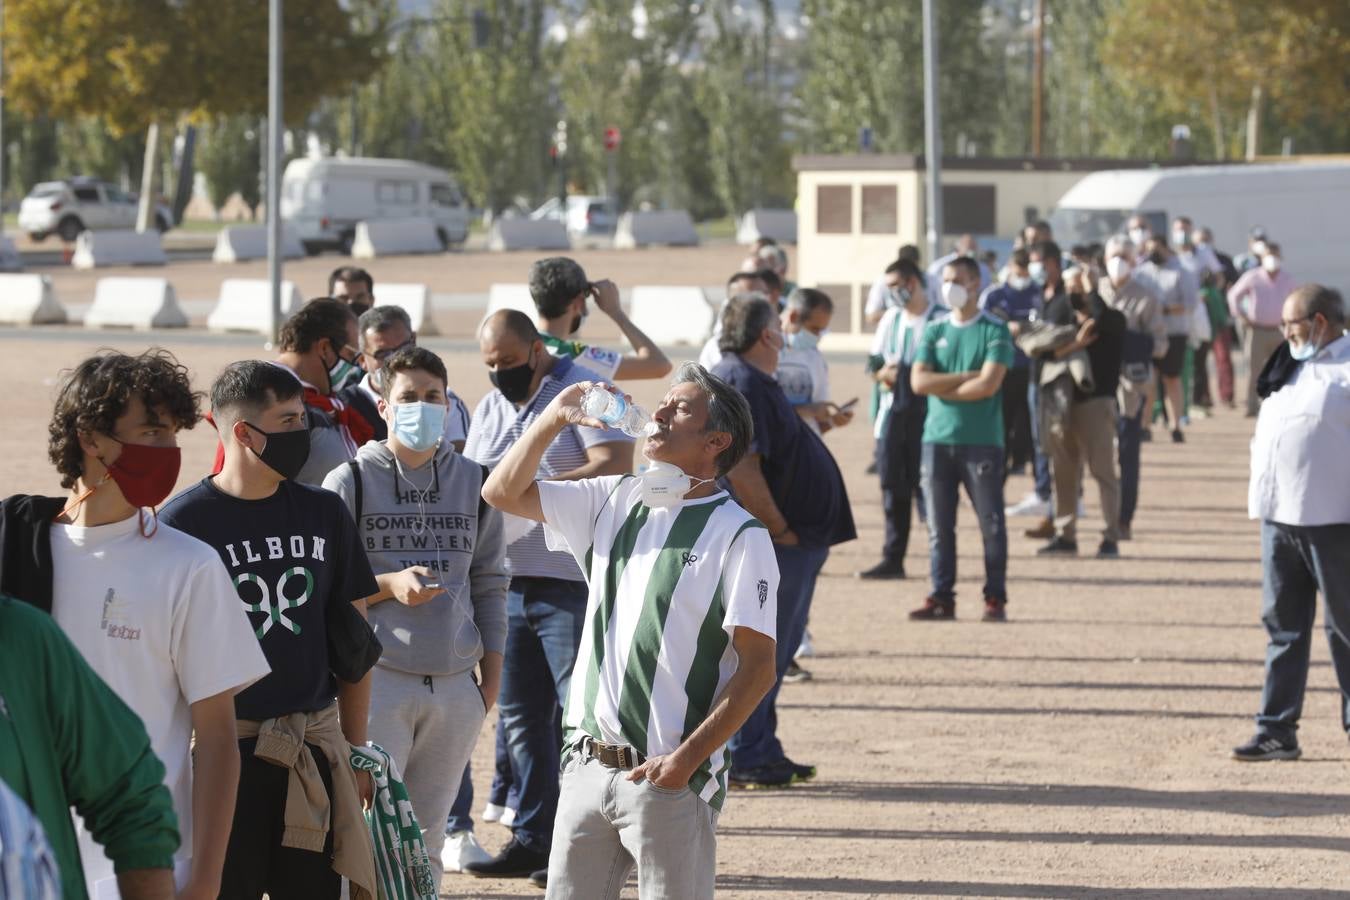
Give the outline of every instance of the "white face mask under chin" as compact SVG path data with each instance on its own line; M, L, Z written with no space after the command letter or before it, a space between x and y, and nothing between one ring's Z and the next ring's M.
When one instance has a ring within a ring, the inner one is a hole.
M640 475L641 481L642 502L650 508L661 508L678 506L689 492L699 485L712 482L716 479L695 479L673 464L657 461L653 461L647 470Z

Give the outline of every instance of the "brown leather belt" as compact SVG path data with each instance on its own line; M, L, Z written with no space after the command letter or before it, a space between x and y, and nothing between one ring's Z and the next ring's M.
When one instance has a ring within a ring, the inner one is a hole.
M644 763L646 759L640 752L628 745L607 744L588 737L582 739L579 747L584 759L595 759L605 767L623 770L630 770Z

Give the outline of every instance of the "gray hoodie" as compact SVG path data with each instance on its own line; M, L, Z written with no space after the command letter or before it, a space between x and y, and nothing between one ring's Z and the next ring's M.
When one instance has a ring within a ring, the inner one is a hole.
M381 666L416 675L445 676L470 670L486 651L504 652L507 620L505 604L508 579L505 573L501 514L480 500L484 469L446 445L439 449L431 462L416 470L403 469L385 443L372 441L359 449L355 462L361 474L360 511L352 466L346 463L330 471L322 486L339 494L354 515L372 567L377 575L422 565L434 571L445 593L420 606L408 607L393 598L370 607L369 619L383 646ZM426 492L419 507L418 495Z

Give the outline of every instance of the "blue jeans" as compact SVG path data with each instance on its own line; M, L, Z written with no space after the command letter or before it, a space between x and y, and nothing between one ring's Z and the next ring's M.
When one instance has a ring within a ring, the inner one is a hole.
M777 735L776 699L785 673L802 638L817 578L829 553L828 547L785 546L774 544L780 579L777 593L776 640L776 663L777 679L775 684L728 744L735 769L751 769L779 762L786 757Z
M1317 593L1321 592L1324 602L1324 620L1332 663L1341 691L1341 719L1343 728L1350 732L1350 551L1350 523L1301 528L1263 520L1261 528L1261 552L1263 567L1263 598L1262 619L1268 633L1266 674L1257 721L1258 732L1287 740L1293 739L1301 713L1308 672Z
M508 628L503 669L499 720L520 796L513 830L516 840L535 851L549 852L559 793L560 743L557 732L558 707L565 702L583 628L588 592L586 583L539 577L513 577L507 595Z
M1049 458L1042 448L1039 431L1039 387L1037 380L1035 366L1033 368L1027 391L1027 398L1033 447L1034 491L1041 501L1050 502L1052 495L1052 476Z
M1121 415L1118 421L1118 459L1120 471L1120 525L1129 527L1137 507L1141 466L1141 439L1143 428L1144 405L1142 404L1134 417Z
M1002 447L925 443L922 447L921 478L928 509L932 596L945 603L954 602L957 570L956 535L956 517L960 487L963 483L978 516L983 541L986 579L983 592L985 598L1006 603L1007 534L1005 526L1003 491L1004 452Z

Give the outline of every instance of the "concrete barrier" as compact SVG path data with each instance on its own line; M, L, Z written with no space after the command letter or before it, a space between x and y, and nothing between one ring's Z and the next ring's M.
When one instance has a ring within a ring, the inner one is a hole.
M212 261L218 263L232 263L267 258L267 225L249 226L227 226L219 231ZM283 224L281 253L284 259L299 259L306 255L294 229Z
M396 220L383 220L358 223L351 253L354 258L367 259L395 255L441 253L445 250L437 231L437 224L429 218L412 218Z
M0 274L0 324L14 325L61 324L68 321L66 310L57 299L49 276L33 274Z
M93 303L83 320L86 327L112 327L148 330L155 328L186 328L190 322L178 303L175 290L165 278L107 277L98 280Z
M484 317L503 309L515 309L521 311L534 320L538 314L529 290L528 284L494 283L490 287L488 307Z
M771 238L779 244L797 244L798 221L796 212L789 209L754 209L745 213L740 220L737 233L737 243L748 246L762 237Z
M700 243L691 216L686 210L665 210L659 211L624 213L619 220L614 241L614 247L625 249L648 246L696 246Z
M408 313L413 331L422 336L426 336L439 334L432 313L432 305L430 291L427 285L421 284L379 282L375 294L375 306L391 305L400 307Z
M705 296L704 289L698 287L636 286L631 291L630 316L634 324L659 344L684 344L701 345L711 334L715 312Z
M75 268L85 270L101 267L135 265L164 265L167 261L158 231L137 232L130 230L86 231L78 236L71 265Z
M23 260L11 238L0 234L0 272L21 272L24 268Z
M208 328L213 331L238 331L271 335L273 331L270 284L266 279L225 279L222 283L217 304L206 320ZM281 316L283 321L300 308L303 302L300 292L293 282L285 281L281 285Z
M567 250L571 248L571 242L564 223L554 220L536 220L517 218L505 218L494 221L489 235L488 249L494 251L531 250Z

